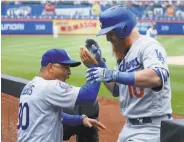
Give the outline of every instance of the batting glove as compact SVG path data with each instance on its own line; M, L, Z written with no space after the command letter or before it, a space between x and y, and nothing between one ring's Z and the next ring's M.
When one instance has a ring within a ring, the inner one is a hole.
M103 82L107 82L116 81L117 75L117 71L115 70L109 70L106 68L102 68L99 67L95 68L91 68L87 70L86 78L88 82L89 81L96 82L94 81Z
M87 49L88 49L91 54L91 55L95 56L97 61L101 67L105 67L107 66L103 64L105 64L105 58L102 58L102 52L100 47L96 41L92 39L88 39L85 41L85 45Z

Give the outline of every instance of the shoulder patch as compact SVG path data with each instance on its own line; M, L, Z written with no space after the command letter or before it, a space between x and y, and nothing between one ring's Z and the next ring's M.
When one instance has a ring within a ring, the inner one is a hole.
M64 82L60 81L58 83L60 88L64 89L66 92L67 92L71 90L73 86Z

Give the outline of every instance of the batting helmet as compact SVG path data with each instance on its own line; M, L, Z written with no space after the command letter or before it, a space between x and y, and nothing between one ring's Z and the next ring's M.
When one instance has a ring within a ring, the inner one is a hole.
M135 26L136 24L136 17L134 13L127 8L122 6L115 6L106 10L101 14L99 19L101 24L101 30L97 35L97 36L105 34L110 31L113 30L115 31L116 36L120 38L124 38L127 37Z

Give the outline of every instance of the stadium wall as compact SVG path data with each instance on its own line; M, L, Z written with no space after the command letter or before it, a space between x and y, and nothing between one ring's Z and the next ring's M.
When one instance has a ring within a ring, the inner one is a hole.
M90 34L95 35L100 29L100 24L98 20L96 19L2 19L1 24L1 33L2 35L13 34L52 34L53 32L53 26L57 26L58 30L58 34L66 35L92 35ZM184 20L137 20L137 27L138 27L141 34L145 34L147 30L152 24L152 23L156 23L156 27L159 35L184 35Z

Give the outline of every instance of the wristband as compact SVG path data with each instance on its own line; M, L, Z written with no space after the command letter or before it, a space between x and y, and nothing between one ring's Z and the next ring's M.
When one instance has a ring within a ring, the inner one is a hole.
M112 78L113 80L111 81L116 81L117 79L117 77L118 71L114 70L112 74Z
M83 119L86 117L87 117L84 113L82 116L82 120Z
M123 72L117 71L116 80L115 81L121 84L128 85L132 85L132 87L135 83L135 73L133 72Z

